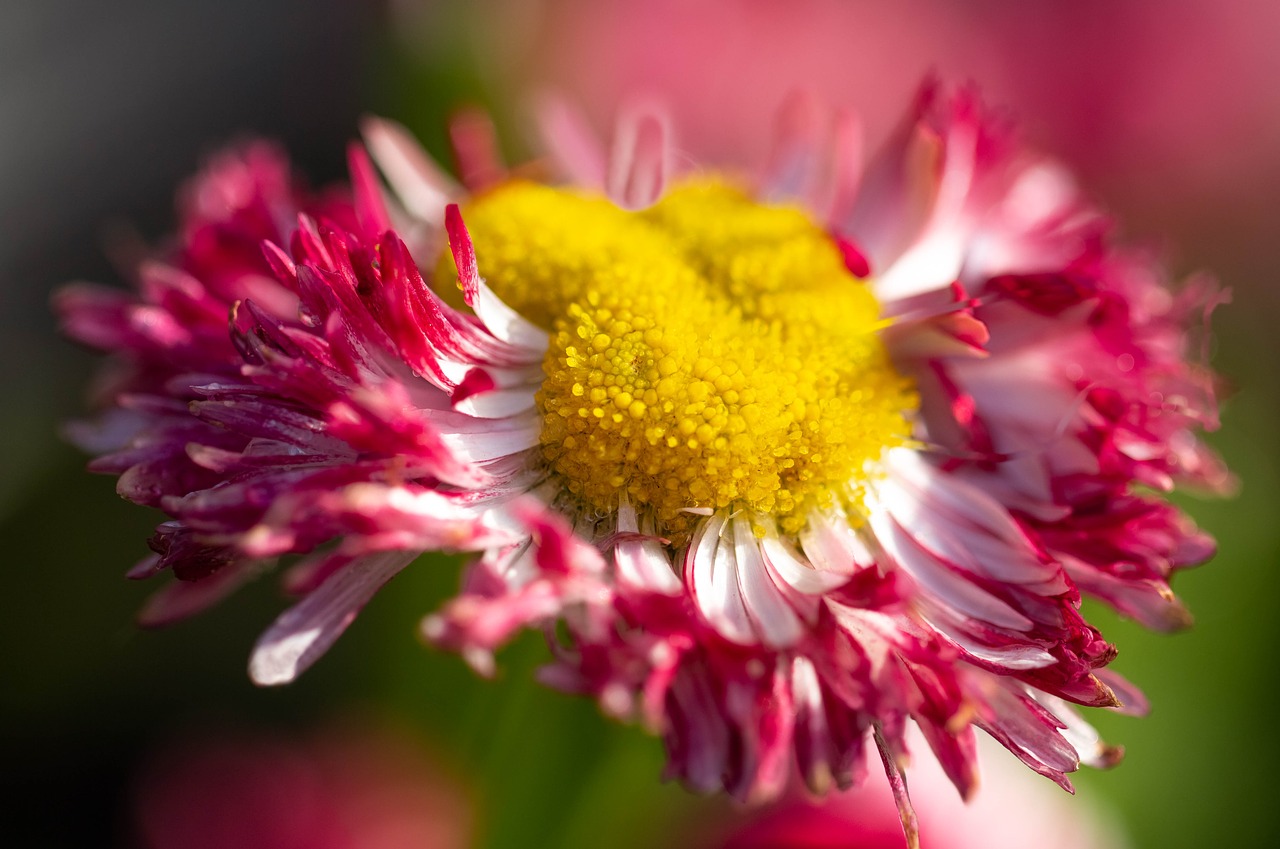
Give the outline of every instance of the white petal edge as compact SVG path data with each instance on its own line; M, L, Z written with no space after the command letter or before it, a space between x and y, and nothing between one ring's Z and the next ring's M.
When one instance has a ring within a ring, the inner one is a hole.
M848 582L849 575L822 571L812 566L806 559L796 552L789 542L768 532L761 542L761 549L766 561L778 577L796 591L806 595L822 595Z
M695 534L686 556L687 579L692 590L693 599L704 620L725 638L741 645L752 645L758 641L745 608L737 578L737 563L732 539L724 540L729 522L727 516L718 513L702 525Z
M321 657L345 630L363 607L380 588L421 553L416 551L393 551L374 554L352 563L332 576L304 599L280 615L257 642L249 663L249 677L259 686L271 686L289 683Z
M475 281L476 295L472 306L477 316L494 337L514 347L520 348L535 355L539 361L548 346L549 338L547 333L526 319L504 302L485 282L482 277Z
M444 209L451 199L461 194L460 188L425 152L413 136L401 125L383 118L367 117L361 123L361 130L372 157L409 213L420 220L437 226L443 221Z
M619 578L635 586L670 596L678 595L682 590L682 585L672 566L671 558L663 551L662 546L656 539L631 539L618 542L614 552L614 560ZM617 529L620 534L636 534L640 532L637 514L625 494L620 500L617 518Z
M733 539L737 568L737 579L745 609L762 641L771 648L781 648L799 641L805 631L797 612L787 603L767 568L761 550L760 541L755 537L750 520L738 518L733 521Z

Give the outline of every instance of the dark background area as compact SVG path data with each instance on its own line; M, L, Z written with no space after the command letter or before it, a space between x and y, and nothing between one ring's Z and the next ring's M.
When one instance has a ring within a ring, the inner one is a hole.
M57 423L82 412L93 357L58 339L48 301L53 288L73 278L120 283L104 250L114 226L156 241L169 226L175 188L215 146L248 132L281 138L306 171L323 180L341 177L343 144L352 135L368 76L367 56L378 31L377 5L356 3L125 0L109 3L54 1L4 4L0 12L0 287L0 426L0 545L12 582L0 601L0 742L0 841L9 846L126 846L129 778L149 745L196 714L233 721L242 711L281 718L307 702L303 693L258 699L239 671L217 661L224 646L243 654L252 640L253 624L211 621L164 636L136 632L132 612L151 589L120 580L122 568L141 555L155 517L116 498L112 480L85 476L82 456L58 438Z

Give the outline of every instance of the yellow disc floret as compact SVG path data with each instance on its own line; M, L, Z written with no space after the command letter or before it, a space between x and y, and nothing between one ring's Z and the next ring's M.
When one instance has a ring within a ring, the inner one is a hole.
M773 515L785 532L799 531L810 508L859 501L864 468L910 434L906 416L917 405L912 386L893 369L878 336L878 306L866 286L847 271L830 237L797 208L761 205L724 181L704 180L679 185L649 210L627 213L602 198L526 183L511 183L486 194L464 209L482 274L501 299L551 334L537 406L543 418L541 446L547 467L588 510L611 512L624 493L637 508L651 512L668 535L680 536L691 525L687 508L741 509ZM446 259L440 273L453 272Z

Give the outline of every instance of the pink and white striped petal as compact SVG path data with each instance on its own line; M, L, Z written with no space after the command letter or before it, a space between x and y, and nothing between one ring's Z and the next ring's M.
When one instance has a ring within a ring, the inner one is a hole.
M461 189L426 153L403 125L382 118L369 116L361 121L361 131L372 157L407 212L416 219L438 228L442 224L445 207L463 194Z

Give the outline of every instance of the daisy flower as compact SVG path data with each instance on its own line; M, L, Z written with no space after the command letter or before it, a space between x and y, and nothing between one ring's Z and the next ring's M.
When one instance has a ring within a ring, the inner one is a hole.
M1188 616L1168 587L1172 572L1208 558L1213 543L1156 493L1181 482L1222 489L1229 477L1196 434L1217 425L1212 382L1190 337L1217 297L1205 280L1171 290L1151 256L1114 245L1107 220L1084 201L1060 166L1021 149L1007 126L970 92L928 84L888 145L864 164L857 121L798 98L783 110L773 156L754 177L695 167L679 158L660 111L626 112L607 149L563 103L542 109L549 158L512 171L501 165L486 121L467 114L453 128L462 183L445 176L397 125L371 120L365 148L352 147L350 200L307 196L269 148L228 152L187 189L178 246L140 270L138 294L71 286L57 300L70 336L116 355L103 418L76 431L127 497L168 513L134 575L175 574L143 614L153 624L191 613L288 554L287 588L303 597L260 638L249 667L258 684L286 683L316 660L376 591L424 551L475 552L457 596L423 622L423 634L489 672L494 651L522 628L544 629L552 654L545 682L595 697L608 714L642 722L664 738L671 777L752 801L776 796L795 772L816 792L858 781L869 749L878 752L912 835L903 768L913 725L963 796L975 787L975 733L980 729L1062 787L1079 764L1109 765L1120 757L1081 718L1076 706L1142 709L1141 695L1105 668L1117 652L1079 611L1085 592L1155 629L1178 628Z

